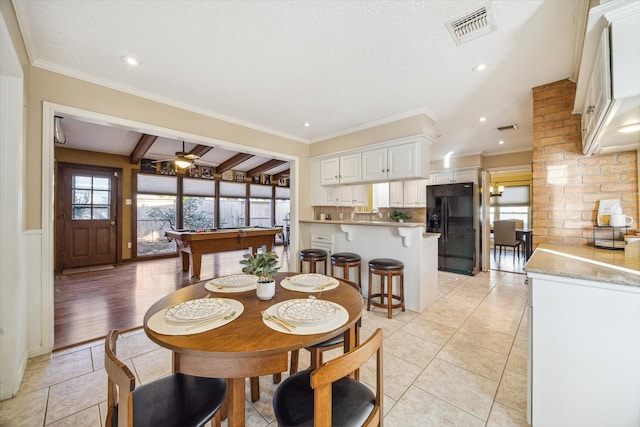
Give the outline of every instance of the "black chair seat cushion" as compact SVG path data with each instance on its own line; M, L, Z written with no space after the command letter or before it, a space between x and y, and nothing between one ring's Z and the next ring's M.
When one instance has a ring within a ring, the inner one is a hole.
M374 268L378 270L399 270L404 268L404 264L398 260L386 258L377 258L369 261L369 267Z
M310 385L310 378L311 370L305 370L292 375L286 379L279 385L274 394L273 403L274 413L280 426L313 426L314 416L314 401L313 390ZM362 426L374 408L375 395L367 386L346 376L332 384L332 427Z
M320 249L305 249L300 252L300 258L305 258L326 257L328 253L324 250Z
M331 258L332 262L354 262L361 261L361 257L358 254L349 252L342 252L338 253L331 254Z
M134 426L202 426L213 417L224 401L227 393L227 385L225 379L215 378L205 378L181 374L177 373L135 388L133 392L133 402ZM117 417L118 406L114 411L112 426L117 426L118 415Z
M320 348L329 347L342 343L344 343L344 335L341 333L334 337L315 345L314 345L309 348Z

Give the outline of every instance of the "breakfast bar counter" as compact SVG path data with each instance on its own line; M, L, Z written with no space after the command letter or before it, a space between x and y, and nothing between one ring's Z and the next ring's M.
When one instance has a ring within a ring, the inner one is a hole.
M346 252L358 253L362 260L362 290L366 297L368 286L368 262L375 258L392 258L404 263L405 305L407 310L421 312L436 301L438 290L438 233L425 233L425 224L416 222L359 221L340 220L336 221L302 220L299 223L302 248L326 249L329 253Z

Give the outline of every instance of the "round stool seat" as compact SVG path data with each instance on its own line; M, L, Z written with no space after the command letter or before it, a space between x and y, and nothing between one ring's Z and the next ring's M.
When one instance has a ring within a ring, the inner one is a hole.
M399 270L404 269L404 265L401 261L393 259L387 258L377 258L369 261L369 265L370 269L383 270L388 271Z
M300 272L304 271L303 270L303 263L308 261L310 265L309 270L310 273L316 273L316 263L323 263L323 274L326 273L327 265L326 267L328 252L322 249L317 249L311 248L309 249L305 249L300 251L299 255L300 265Z
M327 252L325 250L319 249L305 249L300 251L300 257L302 258L309 259L314 258L325 257L327 256Z
M335 253L331 255L331 259L332 263L349 263L361 261L361 257L358 254L349 252L338 252L340 253Z

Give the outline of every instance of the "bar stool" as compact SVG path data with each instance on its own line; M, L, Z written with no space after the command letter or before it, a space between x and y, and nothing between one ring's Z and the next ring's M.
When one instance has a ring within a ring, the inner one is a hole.
M369 261L369 276L368 285L367 312L372 304L377 307L387 308L388 312L388 318L392 319L392 309L397 308L401 308L403 312L405 311L404 292L404 264L398 260L387 258L377 258ZM372 279L374 274L380 276L380 293L372 294ZM399 276L398 294L393 294L393 276ZM374 300L374 298L380 298L379 302ZM386 279L386 292L385 289L385 277ZM399 302L394 303L394 299ZM387 300L385 304L385 296Z
M327 251L320 249L305 249L300 251L299 259L300 259L299 267L301 273L303 270L304 262L310 262L309 269L309 273L316 273L316 264L322 262L323 264L323 269L322 273L325 274L327 265Z
M361 258L358 254L349 252L338 252L340 253L335 253L330 256L331 266L331 276L334 276L334 267L343 268L343 278L348 281L349 277L350 268L355 267L357 268L357 278L358 290L362 289L361 288Z

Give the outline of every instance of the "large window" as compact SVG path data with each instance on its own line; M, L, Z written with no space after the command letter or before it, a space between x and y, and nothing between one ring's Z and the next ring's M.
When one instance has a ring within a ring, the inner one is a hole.
M168 240L165 236L165 230L176 229L177 221L176 211L177 193L177 177L137 174L136 212L137 216L136 227L136 238L137 256L147 256L174 253L176 249L175 242Z
M157 175L138 173L135 188L136 211L135 232L136 238L136 257L172 254L176 252L176 244L166 238L165 231L177 229L196 230L207 230L217 228L231 228L247 226L247 208L251 219L249 225L267 227L288 225L290 207L289 188L227 181L219 181L219 187L215 187L218 181L206 179L175 176ZM83 208L82 215L91 215L91 200L102 203L105 198L100 183L83 182L77 197L79 209ZM277 236L278 242L284 242L284 235ZM95 189L96 195L91 195Z
M272 217L273 187L269 186L251 184L250 189L250 199L249 203L250 209L250 226L269 227L274 226Z
M523 228L529 228L530 220L530 186L526 185L518 186L506 186L501 196L497 197L491 197L490 208L490 220L493 224L494 220L502 220L515 219L523 221Z
M183 201L182 205L183 219L183 223L182 228L186 229L195 230L211 229L215 228L215 182L209 180L185 178L183 180Z
M246 226L246 184L240 183L222 181L220 184L220 208L219 216L220 228L229 228Z

